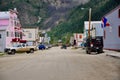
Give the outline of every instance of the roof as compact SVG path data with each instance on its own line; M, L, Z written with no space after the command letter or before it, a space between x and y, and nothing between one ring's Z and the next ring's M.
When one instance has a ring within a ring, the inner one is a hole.
M0 19L9 19L10 16L9 11L3 11L5 12L0 12Z
M85 30L88 30L89 26L89 21L84 21L84 26ZM101 21L91 21L91 23L90 30L92 27L91 28L92 24L101 24Z

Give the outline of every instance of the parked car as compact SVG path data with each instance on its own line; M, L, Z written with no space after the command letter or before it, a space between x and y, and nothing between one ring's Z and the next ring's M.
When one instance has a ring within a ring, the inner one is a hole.
M46 49L48 49L52 47L52 45L50 44L44 44Z
M40 44L38 47L39 50L42 50L46 49L46 48L44 44Z
M67 47L64 43L61 47L61 49L67 49Z
M5 48L5 52L8 54L15 54L17 52L21 52L34 53L35 50L37 50L37 47L35 46L29 46L26 44L21 44L17 45L13 45L15 46Z
M92 52L102 53L103 51L103 38L101 37L97 37L93 38L88 38L86 41L86 53L89 54Z

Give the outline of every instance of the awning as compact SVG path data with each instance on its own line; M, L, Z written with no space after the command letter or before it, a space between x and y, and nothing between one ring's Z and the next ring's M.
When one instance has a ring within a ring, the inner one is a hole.
M22 40L19 38L14 38L13 37L12 42L17 42L24 43L28 42L26 40Z
M13 37L12 42L19 42L20 40L20 38L14 38Z
M22 43L26 43L26 40L21 40L18 42Z

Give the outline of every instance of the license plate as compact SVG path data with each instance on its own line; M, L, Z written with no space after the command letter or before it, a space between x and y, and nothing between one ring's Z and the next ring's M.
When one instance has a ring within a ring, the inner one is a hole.
M96 47L96 49L99 49L99 47Z
M11 51L12 50L8 50L9 54Z

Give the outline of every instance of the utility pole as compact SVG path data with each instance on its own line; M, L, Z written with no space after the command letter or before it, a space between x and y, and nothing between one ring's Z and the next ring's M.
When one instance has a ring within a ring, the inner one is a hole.
M89 10L89 22L88 33L88 37L90 40L90 32L91 20L91 7Z

